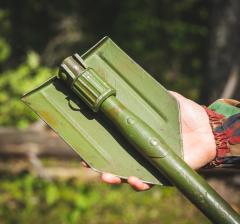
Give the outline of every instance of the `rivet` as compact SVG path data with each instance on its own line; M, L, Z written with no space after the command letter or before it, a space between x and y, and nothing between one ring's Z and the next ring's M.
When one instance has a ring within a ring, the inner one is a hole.
M153 147L154 146L158 145L158 140L153 138L151 140L150 138L150 143Z
M128 119L127 117L127 123L130 124L134 124L134 118L133 120L130 116Z

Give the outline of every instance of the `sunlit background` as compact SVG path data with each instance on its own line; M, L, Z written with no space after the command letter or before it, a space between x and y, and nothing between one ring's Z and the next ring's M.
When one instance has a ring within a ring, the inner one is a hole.
M239 73L240 51L240 1L236 0L225 1L221 0L202 1L198 0L123 0L119 1L103 0L99 1L87 0L60 0L56 1L42 0L0 0L0 224L51 223L69 224L82 223L97 224L102 223L121 224L136 223L140 224L175 223L180 224L209 223L206 218L173 188L162 188L156 187L147 192L135 192L126 184L119 186L110 186L100 182L97 174L81 167L79 157L29 110L20 100L20 96L57 73L57 67L64 58L76 52L82 54L103 37L108 35L125 51L157 80L167 88L179 92L185 96L202 104L208 104L221 97L240 99L240 77ZM240 211L240 177L235 172L220 175L213 174L208 177L210 183L236 210Z

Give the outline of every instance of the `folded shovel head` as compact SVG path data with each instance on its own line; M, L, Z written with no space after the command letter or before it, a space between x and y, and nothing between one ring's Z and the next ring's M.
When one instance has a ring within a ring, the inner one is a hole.
M109 172L126 179L130 176L136 176L148 183L163 185L167 183L165 179L156 168L155 168L136 151L113 125L110 120L100 112L94 113L58 78L54 77L39 87L24 95L22 100L32 109L68 144L78 153L81 158L87 162L90 167L99 172ZM179 119L179 107L176 99L169 94L166 89L162 86L137 64L125 53L109 38L105 37L91 49L82 56L82 58L87 66L92 68L107 82L116 89L116 97L132 112L148 124L151 128L162 136L166 142L176 154L182 157L182 150L181 129Z

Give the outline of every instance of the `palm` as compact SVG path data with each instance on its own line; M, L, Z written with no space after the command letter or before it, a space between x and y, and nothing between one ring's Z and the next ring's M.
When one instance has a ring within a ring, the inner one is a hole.
M215 156L215 143L211 128L210 126L208 117L203 107L192 101L176 93L171 92L178 101L180 105L181 120L182 128L182 132L184 155L184 161L194 169L197 169L205 165L212 160Z

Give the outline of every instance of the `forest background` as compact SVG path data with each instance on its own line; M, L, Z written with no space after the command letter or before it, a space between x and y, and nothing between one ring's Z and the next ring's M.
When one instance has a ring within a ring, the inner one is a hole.
M20 102L20 96L57 73L57 67L64 58L75 52L82 54L99 40L106 35L110 37L137 62L157 80L168 89L176 91L193 100L206 105L221 97L240 99L240 88L239 64L240 60L240 0L213 0L209 1L197 0L131 0L113 1L109 0L95 1L71 0L67 1L61 0L55 1L41 0L1 0L0 6L0 142L0 223L115 223L177 223L209 223L202 215L174 189L160 189L155 188L145 193L135 193L127 186L108 186L98 181L94 178L67 177L56 175L52 178L44 176L40 172L32 172L28 165L21 166L23 158L19 159L17 145L24 134L33 128L33 134L39 128L37 118L33 113ZM81 168L77 156L71 155L69 161L64 161L56 155L50 158L35 158L43 167L52 164L61 170L73 167L79 172L89 173ZM34 147L24 137L25 145L20 149L24 152L32 151ZM30 167L35 164L31 159L27 153L27 158L30 162ZM239 201L231 201L238 210ZM2 146L13 144L11 150ZM48 129L40 131L52 135ZM227 194L227 198L233 197Z

